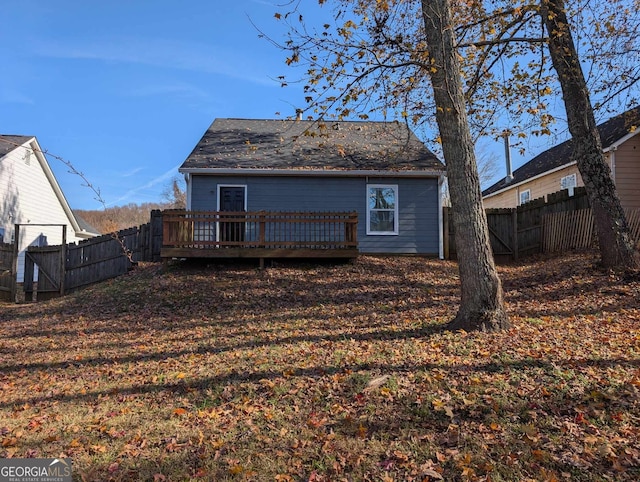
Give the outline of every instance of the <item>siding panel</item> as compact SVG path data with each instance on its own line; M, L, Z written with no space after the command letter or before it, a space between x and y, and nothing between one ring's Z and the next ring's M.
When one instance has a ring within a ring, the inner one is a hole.
M333 177L249 177L237 176L223 177L194 175L192 179L191 210L215 210L217 206L216 193L218 184L247 185L247 210L252 211L262 210L271 211L357 211L359 216L358 232L359 248L361 253L387 253L439 255L439 243L438 180L433 178L423 179L389 178L369 178L369 184L398 184L399 214L399 236L374 236L366 234L366 194L367 179L352 177L339 178Z
M624 208L635 209L640 209L640 139L636 136L618 147L615 153L615 179L619 197Z

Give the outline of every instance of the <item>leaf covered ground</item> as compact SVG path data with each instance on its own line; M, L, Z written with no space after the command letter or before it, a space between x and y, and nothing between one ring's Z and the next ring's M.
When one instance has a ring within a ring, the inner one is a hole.
M580 253L500 267L513 329L497 334L446 332L442 326L455 315L458 299L457 269L454 263L428 259L363 257L345 264L281 263L262 271L253 263L176 264L164 273L157 264L140 265L127 275L59 299L35 304L0 305L0 457L71 457L77 480L398 481L557 481L640 480L640 282L638 277L598 271L594 253Z

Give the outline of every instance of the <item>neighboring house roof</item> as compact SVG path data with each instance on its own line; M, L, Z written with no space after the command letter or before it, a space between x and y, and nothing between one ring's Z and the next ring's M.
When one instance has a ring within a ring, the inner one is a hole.
M90 224L75 211L73 211L74 216L76 219L81 230L86 232L95 236L99 236L101 234L99 230L92 225Z
M33 153L38 161L60 204L77 236L81 238L89 238L98 235L97 231L87 231L81 227L75 215L71 209L53 173L37 140L34 136L6 135L0 135L0 162L4 156L19 148L27 149Z
M6 155L25 143L35 136L9 135L0 135L0 158Z
M247 169L261 171L273 170L320 171L428 171L439 175L444 169L443 164L415 135L407 126L398 122L376 122L232 119L219 118L213 122L181 167L180 172L192 172L200 170L224 170Z
M513 179L508 183L505 177L482 192L484 197L512 187L529 179L570 164L574 162L571 158L573 150L573 140L570 139L538 155L513 172ZM640 132L640 105L612 118L597 126L605 152L618 145L629 137Z

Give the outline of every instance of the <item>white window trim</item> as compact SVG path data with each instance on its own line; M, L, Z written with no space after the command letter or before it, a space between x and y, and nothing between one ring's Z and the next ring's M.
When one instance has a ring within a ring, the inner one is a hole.
M528 190L520 191L519 190L518 197L518 205L521 205L531 201L531 193L530 189L526 189ZM522 202L522 195L524 194L528 194L528 199L524 202Z
M241 185L239 184L217 184L216 196L217 200L216 201L217 209L215 210L220 211L220 194L221 188L234 187L239 187L244 188L244 204L245 210L246 212L248 207L247 203L248 191L246 184Z
M396 236L399 235L399 198L398 185L384 184L366 184L366 235ZM370 231L370 218L369 197L370 189L377 188L393 189L395 194L394 215L394 231Z

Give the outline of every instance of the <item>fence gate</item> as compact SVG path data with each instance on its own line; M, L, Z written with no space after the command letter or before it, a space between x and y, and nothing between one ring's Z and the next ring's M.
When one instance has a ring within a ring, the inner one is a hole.
M507 261L518 258L518 247L517 216L514 209L486 209L489 235L494 258L499 262ZM445 259L457 259L457 254L455 244L455 232L451 218L451 208L445 206L443 214L444 246L444 255Z
M29 247L25 253L24 286L25 299L33 301L52 298L64 295L65 257L64 245L50 246L39 247L33 246Z
M12 301L15 274L13 272L14 245L10 244L0 243L0 301Z
M517 259L517 232L513 233L517 228L517 220L513 210L499 210L495 209L486 211L489 235L493 254L496 260L508 260Z

